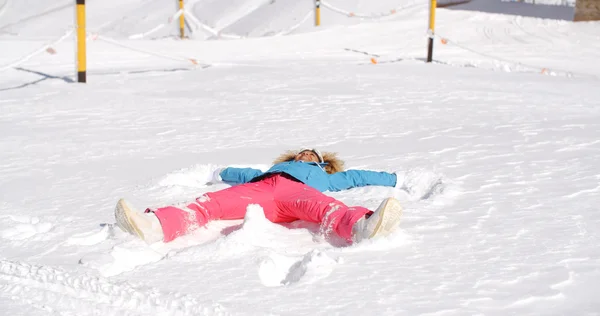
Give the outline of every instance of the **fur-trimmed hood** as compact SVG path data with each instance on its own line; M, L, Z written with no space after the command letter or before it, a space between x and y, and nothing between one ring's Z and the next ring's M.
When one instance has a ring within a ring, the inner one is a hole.
M322 152L324 162L326 165L322 168L329 174L333 174L337 172L340 172L344 171L344 162L337 157L337 153L329 152ZM273 163L275 164L283 162L292 161L300 151L289 150L277 157Z

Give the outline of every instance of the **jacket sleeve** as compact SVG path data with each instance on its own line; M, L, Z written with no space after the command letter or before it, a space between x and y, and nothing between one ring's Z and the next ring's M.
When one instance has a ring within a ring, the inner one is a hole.
M229 167L222 170L219 174L223 182L234 184L241 184L245 183L264 173L260 170L251 168L237 168Z
M329 191L339 191L356 187L368 186L372 185L394 187L397 179L396 174L385 172L380 172L364 170L346 170L348 171L335 173L329 176Z

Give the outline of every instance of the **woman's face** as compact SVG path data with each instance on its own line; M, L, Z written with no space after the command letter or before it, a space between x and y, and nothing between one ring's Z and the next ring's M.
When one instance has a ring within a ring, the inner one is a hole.
M295 161L316 162L319 163L319 159L318 157L314 152L309 150L305 150L297 154L295 158Z

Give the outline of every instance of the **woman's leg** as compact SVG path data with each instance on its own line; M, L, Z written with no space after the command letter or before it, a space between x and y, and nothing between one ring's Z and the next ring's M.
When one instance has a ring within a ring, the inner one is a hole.
M164 236L164 242L168 242L207 224L209 221L221 219L225 220L242 219L246 213L246 209L249 204L260 204L265 210L275 208L273 200L273 189L271 177L258 182L242 184L218 191L206 193L190 203L177 206L168 206L155 209L147 209L146 212L154 212L161 224Z
M355 223L366 215L374 213L366 208L358 206L356 207L348 207L344 203L324 194L317 190L302 183L291 180L281 176L277 176L275 188L275 201L278 211L270 216L266 211L267 218L273 222L291 222L298 219L316 223L320 223L326 233L333 231L346 240L351 240L352 236L352 228Z

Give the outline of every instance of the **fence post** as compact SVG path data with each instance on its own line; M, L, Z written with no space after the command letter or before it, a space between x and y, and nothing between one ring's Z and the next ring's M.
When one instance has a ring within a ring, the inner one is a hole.
M82 83L86 83L86 27L85 4L85 0L76 0L76 22L77 54L77 74L78 82Z
M319 0L315 0L315 26L320 26L320 9L321 1Z
M435 10L437 5L437 1L435 0L431 0L430 5L429 27L428 32L429 39L428 40L428 52L427 61L428 63L432 62L433 48L434 39L435 35Z
M184 7L184 2L183 0L179 0L179 9L183 11L182 12L179 18L180 30L180 38L183 39L184 39L185 35L185 14L183 13Z

